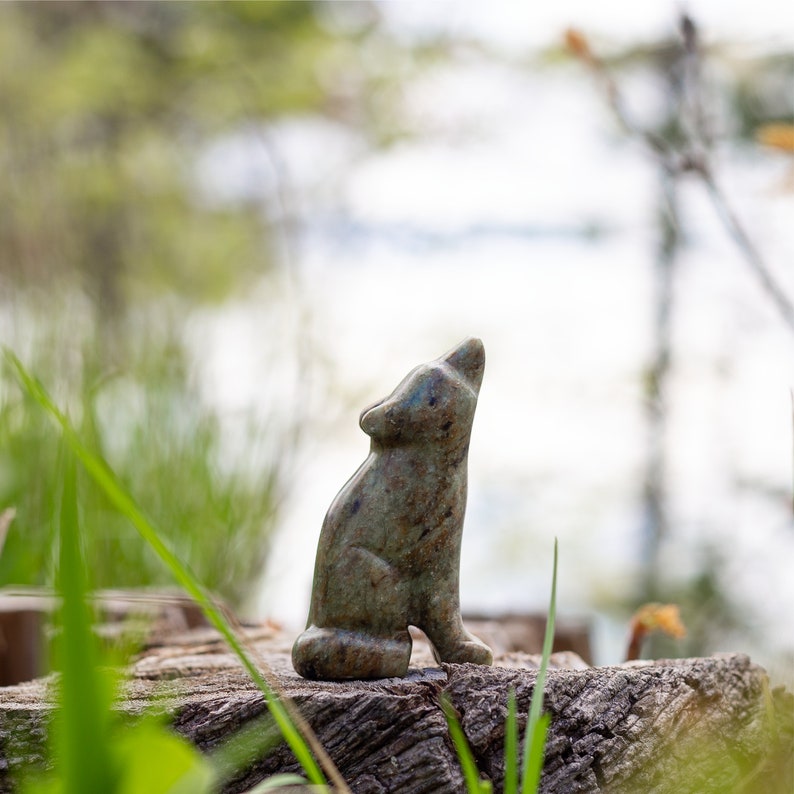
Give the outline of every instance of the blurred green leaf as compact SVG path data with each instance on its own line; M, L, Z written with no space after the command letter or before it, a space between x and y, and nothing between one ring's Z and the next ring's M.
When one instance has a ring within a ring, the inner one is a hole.
M341 37L327 26L322 4L285 2L119 3L98 0L92 2L0 4L0 163L4 171L0 199L5 209L0 221L0 271L23 286L49 284L55 274L82 283L109 324L121 318L130 300L173 292L191 300L212 301L243 292L271 263L266 199L225 209L197 196L195 164L208 146L223 136L298 115L335 118L348 114L359 129L370 114L366 109L375 99L382 104L385 92L373 88L383 80L373 65L362 59L357 44L377 23L376 12L357 31Z
M122 782L118 789L118 794L196 794L208 793L214 790L215 777L210 764L194 746L162 725L156 717L146 717L135 725L120 732L114 741L113 752L124 771Z
M64 449L63 486L61 499L57 590L62 600L57 619L56 668L61 672L58 684L58 707L55 717L55 743L59 777L64 794L90 794L116 791L121 771L111 755L111 712L112 688L107 675L99 672L97 640L92 630L93 621L86 599L87 585L79 522L75 459L69 451Z

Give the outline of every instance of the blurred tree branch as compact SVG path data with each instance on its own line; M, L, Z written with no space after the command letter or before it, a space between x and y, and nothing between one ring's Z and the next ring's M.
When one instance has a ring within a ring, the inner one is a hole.
M710 155L714 137L708 128L703 100L702 71L702 51L697 25L688 15L682 15L679 22L680 44L668 73L672 78L678 68L681 73L675 79L676 124L679 135L666 136L640 126L629 116L619 87L603 59L593 52L585 36L572 28L566 32L566 45L591 71L601 88L612 112L625 133L641 141L667 174L674 179L687 174L694 174L700 179L726 231L737 246L746 262L790 331L794 332L794 304L780 285L741 222L716 177Z
M660 233L655 256L656 287L654 301L653 350L645 384L646 456L643 489L645 556L645 575L638 601L648 601L660 598L659 567L661 543L668 530L666 435L667 431L667 393L672 361L672 320L675 308L675 272L683 240L678 202L679 187L683 176L693 175L701 182L724 229L789 331L794 333L794 306L738 217L716 175L711 156L714 142L705 107L705 93L702 76L703 54L698 28L692 18L683 14L679 21L678 40L671 45L665 45L656 54L661 60L659 71L665 82L667 103L665 117L652 129L641 126L630 116L622 91L605 60L594 52L587 38L576 29L569 29L564 37L567 49L585 65L593 76L612 114L625 134L641 143L657 165L659 176L658 212ZM776 144L787 136L776 124L773 137Z

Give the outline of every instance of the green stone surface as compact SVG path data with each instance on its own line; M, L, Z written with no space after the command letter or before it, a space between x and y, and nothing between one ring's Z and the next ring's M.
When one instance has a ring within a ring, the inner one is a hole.
M492 651L465 630L461 620L459 602L459 563L467 490L467 458L471 429L484 369L484 349L481 340L469 338L440 358L412 370L389 397L363 410L359 426L372 438L369 456L336 497L325 516L318 547L308 627L294 643L292 655L295 670L305 678L328 680L379 678L406 675L412 647L408 626L418 627L428 635L438 662L492 664Z

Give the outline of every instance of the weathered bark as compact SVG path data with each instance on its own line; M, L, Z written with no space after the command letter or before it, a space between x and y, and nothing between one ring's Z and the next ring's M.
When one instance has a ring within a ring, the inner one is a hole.
M766 674L742 655L638 663L606 668L588 668L562 653L548 676L545 704L552 717L541 790L545 792L659 792L789 792L791 788L791 695L770 694ZM526 716L535 679L536 658L521 654L502 655L494 668L454 664L435 669L421 652L407 678L365 682L310 682L297 677L289 662L289 641L260 631L256 642L287 695L295 701L354 792L444 793L465 791L461 772L438 700L445 691L458 712L482 773L493 780L496 792L502 789L504 728L508 691L516 690L520 714ZM190 641L149 650L132 666L132 678L120 709L134 715L153 704L175 715L174 727L206 752L216 752L239 730L251 725L258 740L273 732L262 718L267 711L263 698L238 665L207 630L189 633ZM0 690L0 791L10 791L14 769L44 762L43 739L49 712L46 679ZM240 793L275 772L299 771L292 753L280 743L264 758L253 756L224 791Z

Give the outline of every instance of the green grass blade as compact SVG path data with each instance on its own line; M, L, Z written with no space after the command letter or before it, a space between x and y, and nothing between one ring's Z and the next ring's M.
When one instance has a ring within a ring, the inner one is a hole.
M543 713L535 725L530 738L527 764L525 770L523 785L523 791L538 792L545 754L545 745L551 716L547 713Z
M556 614L556 600L558 553L558 543L555 537L553 564L553 571L550 602L547 620L540 668L538 672L531 700L529 716L524 739L521 794L533 794L537 792L542 769L545 745L545 732L543 732L543 741L539 744L538 736L546 674L553 643ZM537 770L537 779L530 776L530 769Z
M505 794L517 794L518 788L518 740L517 709L515 689L511 689L508 696L508 709L505 728L505 762L503 790Z
M483 794L490 791L490 786L487 782L482 780L472 752L456 714L454 708L446 695L442 694L440 701L442 708L461 766L468 794Z
M64 475L59 522L60 528L58 587L61 597L59 620L60 633L57 639L56 664L61 673L58 692L59 707L56 718L57 754L63 794L110 794L117 790L118 781L111 760L109 729L111 706L107 684L99 670L97 642L92 630L91 614L86 599L87 590L84 560L82 556L76 492L76 462L68 451L64 456Z
M176 580L198 604L210 622L220 633L264 695L269 709L288 744L312 783L325 784L325 779L308 746L290 718L285 708L256 666L249 657L232 628L197 579L162 540L161 535L117 480L112 470L83 443L66 415L61 412L39 382L31 376L13 353L6 349L5 355L22 386L57 423L68 446L116 509L126 517L169 569Z
M217 791L214 771L209 761L188 739L173 732L164 725L159 715L155 716L149 715L133 725L126 724L114 736L114 753L123 771L122 783L116 794L210 794Z
M276 775L263 781L247 791L246 794L265 794L276 789L280 790L284 787L293 786L305 786L306 780L294 774L285 774Z

